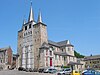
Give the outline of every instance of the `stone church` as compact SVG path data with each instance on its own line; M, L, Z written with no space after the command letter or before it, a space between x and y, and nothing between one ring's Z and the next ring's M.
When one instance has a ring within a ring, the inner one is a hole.
M41 12L39 13L37 23L34 19L34 16L32 8L32 6L31 4L30 11L28 21L29 22L24 21L22 27L22 29L18 31L18 50L17 50L19 55L18 62L18 67L30 68L34 69L34 68L38 69L44 67L56 67L67 66L73 64L76 66L80 66L79 68L82 68L82 64L77 62L77 58L74 55L74 45L71 44L69 40L62 41L58 42L53 42L55 41L48 40L47 25L42 22ZM77 68L78 70L78 67L76 67Z

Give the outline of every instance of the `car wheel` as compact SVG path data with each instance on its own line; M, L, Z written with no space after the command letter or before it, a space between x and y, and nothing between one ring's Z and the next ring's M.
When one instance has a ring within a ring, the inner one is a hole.
M64 75L65 75L65 73L61 74Z

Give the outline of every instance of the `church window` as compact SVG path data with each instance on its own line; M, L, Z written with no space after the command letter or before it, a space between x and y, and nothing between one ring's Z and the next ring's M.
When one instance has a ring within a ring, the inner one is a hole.
M46 61L46 66L48 66L48 63Z
M59 61L60 59L60 54L59 56Z
M2 64L2 59L1 62Z
M29 30L31 28L31 24L29 24Z
M46 55L48 55L48 50L46 50Z
M52 55L52 51L50 51L50 55Z
M57 60L57 55L55 55L55 60Z
M65 62L65 58L64 56L64 60Z
M27 26L25 26L25 30L27 30Z
M21 36L20 37L21 39Z
M69 55L69 59L70 61L70 57Z
M35 41L36 43L36 38Z

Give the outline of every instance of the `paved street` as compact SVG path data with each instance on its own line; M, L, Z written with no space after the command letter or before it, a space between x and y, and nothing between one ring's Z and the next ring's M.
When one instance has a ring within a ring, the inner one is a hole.
M4 71L0 71L0 75L55 75L57 74L52 74L44 73L32 72L19 71L15 70L8 70Z

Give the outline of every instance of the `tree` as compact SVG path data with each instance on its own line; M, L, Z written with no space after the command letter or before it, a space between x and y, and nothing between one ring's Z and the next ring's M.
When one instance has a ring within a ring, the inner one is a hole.
M74 50L75 57L80 58L84 58L86 56L82 55Z

